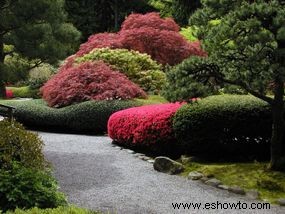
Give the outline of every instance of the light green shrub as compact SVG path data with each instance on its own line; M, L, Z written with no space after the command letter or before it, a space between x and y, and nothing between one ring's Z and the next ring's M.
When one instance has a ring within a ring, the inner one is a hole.
M79 63L89 61L101 60L110 65L115 69L123 73L132 81L140 86L143 90L157 94L161 89L165 83L166 80L165 75L161 69L162 69L161 65L152 60L150 56L146 54L142 54L136 51L131 50L131 51L124 49L115 49L103 48L101 49L96 49L85 55L76 59L76 62Z

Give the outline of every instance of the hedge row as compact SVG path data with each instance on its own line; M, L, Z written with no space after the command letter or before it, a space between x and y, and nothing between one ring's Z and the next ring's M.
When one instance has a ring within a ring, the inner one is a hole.
M88 101L81 103L58 109L48 107L43 100L31 100L29 101L7 101L4 103L16 107L15 116L16 120L22 123L26 126L39 129L40 128L51 130L59 131L72 132L89 132L93 134L101 134L107 131L107 122L111 114L120 110L132 107L141 105L141 102L137 101Z
M173 126L178 142L178 146L182 147L189 153L196 155L205 155L209 157L214 157L225 158L235 156L240 156L263 159L269 157L269 152L271 129L271 112L268 104L254 97L247 95L220 95L213 96L203 99L197 103L186 105L179 109L174 118L173 122Z

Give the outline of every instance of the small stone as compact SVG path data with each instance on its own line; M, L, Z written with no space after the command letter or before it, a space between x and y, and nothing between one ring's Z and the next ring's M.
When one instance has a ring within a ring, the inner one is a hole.
M229 187L228 191L236 194L245 195L245 193L244 189L240 188L242 187L236 186L233 186Z
M285 206L285 198L281 198L277 200L277 203L281 206Z
M215 178L212 178L208 180L205 182L208 186L209 185L214 187L218 187L217 186L222 184L223 183L219 180Z
M204 183L209 180L209 178L204 176L204 177L201 178L200 181L204 182Z
M134 151L129 149L126 149L124 150L130 154L134 154L135 152Z
M154 160L152 159L146 161L150 163L153 164L154 162Z
M142 156L146 156L144 154L140 153L135 153L134 156L137 157Z
M193 171L188 174L188 179L194 180L198 180L202 178L204 175L202 173L195 171Z
M139 156L140 159L146 161L150 160L152 158L150 158L146 156Z
M217 186L219 189L228 190L229 188L229 186L225 185L219 185Z
M246 196L251 199L255 200L259 198L260 195L258 191L256 190L250 190L246 192Z
M182 164L171 159L167 157L160 156L155 158L153 166L154 166L154 169L160 172L162 172L170 174L176 174L181 173L184 169L183 165Z

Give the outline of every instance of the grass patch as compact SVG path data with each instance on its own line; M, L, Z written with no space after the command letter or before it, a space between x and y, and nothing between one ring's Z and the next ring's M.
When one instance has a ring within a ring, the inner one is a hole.
M281 172L274 172L267 169L268 163L261 163L257 162L253 163L199 163L194 162L185 166L186 170L180 175L186 176L192 171L197 171L201 172L206 175L214 175L214 177L220 180L225 184L229 186L238 185L246 190L255 189L260 192L260 198L268 201L274 203L277 199L281 198L285 198L285 173Z
M87 209L80 208L73 206L68 206L64 207L60 207L52 209L45 209L33 208L28 210L16 209L15 211L11 212L11 211L6 213L9 214L100 214L99 212L87 210Z

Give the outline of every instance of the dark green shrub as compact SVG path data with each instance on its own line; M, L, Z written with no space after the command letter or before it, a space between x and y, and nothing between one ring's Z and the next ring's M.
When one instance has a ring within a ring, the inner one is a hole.
M118 70L123 73L132 81L137 84L145 91L156 93L160 91L166 80L165 75L162 71L162 66L153 60L151 58L149 55L140 53L136 51L124 49L115 49L104 48L100 49L95 49L89 53L83 56L76 59L76 62L80 63L88 61L92 61L101 60L110 65L116 70Z
M63 194L57 191L57 183L50 173L42 170L27 168L15 162L14 161L10 169L0 169L0 207L3 211L12 210L16 208L23 208L28 209L32 207L47 208L52 208L67 204L65 198Z
M7 121L0 121L0 168L7 168L11 167L12 162L16 161L20 162L23 166L32 168L43 169L46 165L42 151L43 146L43 142L39 138L37 134L32 133L25 130L22 125L16 122L11 123Z
M267 159L269 154L271 127L271 114L270 107L264 102L252 96L246 95L220 95L210 97L203 99L197 103L186 105L179 109L174 118L174 130L181 146L190 153L196 155L203 155L207 157L231 158L235 157L258 158Z
M116 100L110 101L88 101L76 104L58 109L49 107L46 104L43 100L30 100L28 101L23 101L19 102L13 101L7 102L5 103L16 107L15 116L16 120L30 127L35 128L41 128L58 131L73 132L89 132L95 134L101 134L107 131L107 122L111 114L120 110L132 107L141 105L140 101L120 101Z
M194 79L193 73L202 72L209 68L204 64L207 62L207 58L197 57L190 57L182 62L182 63L172 68L166 72L167 82L161 94L168 100L172 102L177 101L187 101L194 97L205 97L217 93L217 86L214 81L205 80L205 84L202 84L203 80L198 81Z

